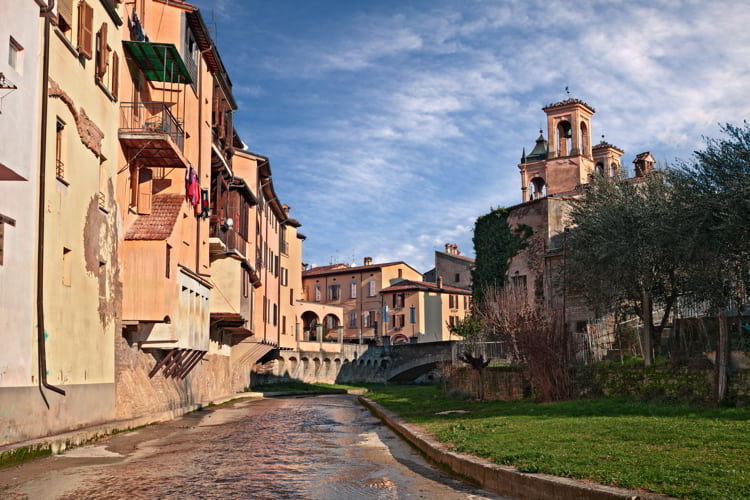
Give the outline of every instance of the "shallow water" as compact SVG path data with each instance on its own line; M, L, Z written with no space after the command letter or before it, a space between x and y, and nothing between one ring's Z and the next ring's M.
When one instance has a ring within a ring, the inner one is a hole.
M68 454L44 459L0 472L0 497L14 498L111 499L169 498L244 499L431 499L502 498L454 479L432 466L348 395L266 399L258 401L243 400L211 411L198 412L168 423L117 436L103 443L74 450Z

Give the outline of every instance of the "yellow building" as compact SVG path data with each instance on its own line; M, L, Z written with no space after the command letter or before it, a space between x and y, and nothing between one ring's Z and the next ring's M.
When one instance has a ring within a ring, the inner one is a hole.
M342 264L317 267L304 271L302 275L306 301L343 307L343 339L350 342L371 341L383 334L381 330L376 330L381 323L382 298L379 291L403 280L422 281L422 274L404 262L394 262L379 264L372 264L372 258L366 257L362 266L349 266ZM334 314L324 318L318 317L313 313L303 317L303 333L306 339L310 338L310 333L314 326L322 322L327 330L339 327Z
M385 335L389 336L391 343L421 342L434 342L460 339L450 332L450 326L465 317L471 311L471 290L449 286L442 283L442 278L438 278L438 283L407 280L400 281L380 291L384 304L388 306L388 322Z
M112 419L115 414L115 372L114 339L117 329L120 296L118 266L116 255L119 233L115 195L115 178L117 167L118 72L123 55L121 45L123 22L120 8L105 2L81 1L59 0L42 32L42 54L30 53L28 62L40 66L42 83L40 133L41 158L39 175L38 208L33 198L25 200L31 213L38 212L36 278L35 320L22 331L14 332L23 343L30 337L37 356L23 361L32 367L29 378L10 391L3 389L0 406L13 409L12 416L3 419L0 443L29 438ZM13 401L3 402L3 396L10 396ZM26 295L24 300L33 301L32 295Z

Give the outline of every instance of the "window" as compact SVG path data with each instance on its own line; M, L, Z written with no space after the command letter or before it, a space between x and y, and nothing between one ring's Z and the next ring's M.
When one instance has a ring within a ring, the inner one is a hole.
M72 255L71 250L67 248L63 248L63 272L62 281L64 286L70 287L72 279Z
M60 179L64 179L64 146L65 148L64 133L65 123L58 117L56 125L56 177Z
M138 171L138 181L137 210L138 214L151 214L152 194L152 170L148 168L140 168Z
M278 315L278 308L277 304L273 304L273 309L272 322L273 326L276 326L277 325Z
M455 274L455 279L453 280L457 283L460 282L460 274L458 273Z
M278 277L279 276L280 262L280 258L279 256L275 256L274 259L274 277Z
M282 334L286 334L286 316L282 316Z
M289 301L290 305L294 305L294 290L292 289L290 289Z
M464 298L464 310L468 310L469 309L468 302L469 297L465 295Z
M357 324L356 315L356 311L350 311L349 316L349 328L356 328Z
M355 280L350 281L350 292L349 297L352 298L356 298L357 296L357 284Z
M412 306L409 311L410 324L416 324L416 307Z
M72 20L73 18L72 13L73 9L72 8L73 0L58 0L57 4L58 8L58 28L69 41L71 39L72 25Z
M331 301L338 301L340 298L340 286L338 285L332 285L328 287L328 300Z
M402 328L405 326L405 316L404 314L400 314L399 316L398 314L398 325L401 329Z
M370 280L372 281L369 281L369 297L373 297L376 296L376 284L374 280Z
M373 311L369 311L364 315L363 320L363 327L368 328L372 327L374 323L375 312Z
M248 297L248 290L249 274L247 270L248 269L243 268L242 271L242 286L241 284L242 293L243 297Z
M77 51L83 56L88 59L92 59L93 55L93 8L83 1L78 5L78 44Z
M403 276L403 271L402 269L398 269L398 278L402 278Z
M316 302L320 302L321 300L321 292L320 285L321 284L317 283L315 285L315 300Z
M107 204L108 200L108 170L106 160L101 160L99 167L99 183L98 204L100 209L106 209Z
M108 45L108 25L103 22L96 36L95 64L95 76L98 81L107 85L106 76L109 63L109 56L111 49Z
M392 324L393 328L404 328L404 323L405 317L402 313L401 315L393 315L392 318Z
M287 286L288 284L288 271L285 267L281 267L281 285L283 286Z
M168 280L170 278L171 268L171 255L172 247L167 242L166 246L165 257L165 276Z
M11 36L9 40L9 50L8 63L14 70L20 74L22 73L23 65L23 47Z
M394 294L393 297L393 305L394 309L400 309L403 307L405 298L405 294L401 293L399 294Z
M263 322L267 322L268 318L268 316L267 311L268 311L267 307L268 307L267 303L267 299L264 295L263 300L263 309L262 314Z

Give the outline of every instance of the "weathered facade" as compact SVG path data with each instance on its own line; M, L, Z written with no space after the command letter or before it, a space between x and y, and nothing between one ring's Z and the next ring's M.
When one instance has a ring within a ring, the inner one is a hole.
M522 203L509 208L508 223L515 228L524 225L532 229L533 234L527 247L511 260L508 271L508 284L526 293L529 301L541 307L562 308L569 331L580 332L585 330L589 321L596 319L581 297L565 293L565 230L570 226L569 215L572 201L585 195L583 188L593 175L602 175L628 182L641 180L653 167L654 161L650 153L642 153L635 158L635 178L626 179L621 162L622 150L602 140L599 144L591 146L591 134L594 108L576 98L545 106L548 126L548 141L541 130L533 150L527 155L524 148L519 168L521 181Z
M20 119L18 133L27 134L26 143L40 144L41 149L30 148L13 163L20 176L31 178L5 186L13 196L26 196L18 205L37 217L24 217L26 265L36 257L32 270L18 280L24 304L8 316L24 323L11 338L11 350L22 354L14 364L21 363L12 380L0 390L0 406L11 410L3 422L2 442L6 442L43 435L112 419L115 414L115 373L114 344L118 323L120 293L118 264L116 259L119 231L115 194L115 175L117 162L118 70L122 55L121 42L123 21L116 7L100 2L80 1L74 11L72 1L57 1L40 33L39 25L40 5L35 3L37 19L32 22L30 9L17 13L25 28L16 31L25 35L31 53L16 56L16 63L33 78L41 68L41 90L32 85L18 96L37 100L24 111L39 117L30 130L27 117ZM36 171L26 155L38 153L40 169ZM14 300L2 296L3 307L15 307ZM29 321L29 302L34 309L33 319ZM33 33L40 37L36 42L29 40ZM9 150L18 150L19 142ZM38 183L37 191L29 186Z
M438 278L442 278L443 282L452 286L465 289L470 290L472 285L472 271L474 268L474 259L466 256L462 255L457 245L445 243L445 252L435 251L435 267L424 274L424 281L428 282L437 283Z

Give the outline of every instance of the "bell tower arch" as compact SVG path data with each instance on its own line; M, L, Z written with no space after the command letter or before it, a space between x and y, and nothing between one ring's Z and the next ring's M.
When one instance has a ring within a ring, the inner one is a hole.
M593 128L592 122L595 109L579 99L570 98L565 100L545 106L543 110L547 116L547 122L549 142L546 165L547 194L556 194L574 191L579 185L587 183L589 176L594 172L594 166L591 135Z

